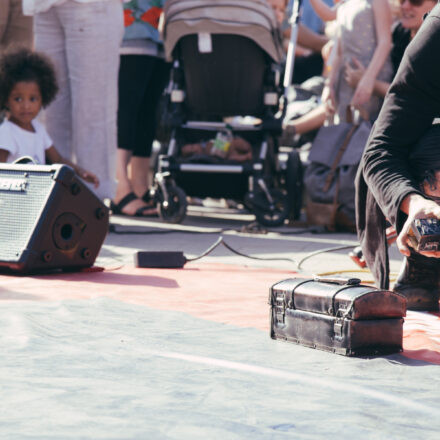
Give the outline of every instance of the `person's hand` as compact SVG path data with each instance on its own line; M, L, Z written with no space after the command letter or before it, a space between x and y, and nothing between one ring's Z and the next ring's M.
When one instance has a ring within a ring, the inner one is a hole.
M372 79L364 74L360 80L355 90L355 92L350 103L350 105L356 108L361 109L363 105L368 103L372 95L374 86L374 78Z
M345 63L345 79L348 84L354 89L356 89L365 72L365 67L357 58L353 57L352 59L352 63Z
M87 182L93 184L96 189L99 185L99 180L97 176L91 172L83 169L83 168L77 166L75 171L76 171L79 176Z
M408 256L410 255L410 247L413 247L409 238L409 230L410 232L412 222L416 219L427 218L436 218L440 219L440 206L432 200L427 199L417 194L411 194L406 197L402 203L407 205L408 217L401 231L398 236L396 241L398 249L403 255ZM419 253L425 256L430 257L440 258L440 252L427 252L421 251Z
M333 116L336 110L336 99L334 89L331 84L326 84L323 90L321 99L323 104L325 105L326 115L329 116Z

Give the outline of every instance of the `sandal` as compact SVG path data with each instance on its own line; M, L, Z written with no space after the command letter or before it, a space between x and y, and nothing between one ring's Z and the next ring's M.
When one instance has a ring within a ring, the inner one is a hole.
M139 199L134 192L131 192L122 198L120 202L116 204L111 200L110 208L113 214L118 215L130 216L135 217L148 217L157 216L157 210L152 204L148 206L142 206L136 210L135 214L127 214L122 211L131 202Z
M144 201L144 202L148 204L152 204L154 201L152 196L151 195L150 190L147 190L140 199Z

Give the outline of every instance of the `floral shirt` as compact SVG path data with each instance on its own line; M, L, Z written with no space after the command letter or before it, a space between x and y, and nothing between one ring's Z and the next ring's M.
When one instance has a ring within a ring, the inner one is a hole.
M131 39L141 39L146 38L160 44L160 38L158 30L159 20L166 0L124 0L124 17L125 29L124 40Z

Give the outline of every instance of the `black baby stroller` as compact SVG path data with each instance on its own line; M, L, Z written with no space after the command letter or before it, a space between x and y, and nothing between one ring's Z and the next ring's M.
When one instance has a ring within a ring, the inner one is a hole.
M159 157L154 189L161 217L166 221L177 223L183 220L187 207L186 196L224 198L240 201L255 214L258 222L266 226L276 226L284 223L292 206L292 196L286 193L286 179L294 180L301 161L296 157L289 157L287 175L279 169L276 139L281 126L275 116L279 109L279 99L282 89L280 84L282 55L281 39L273 11L265 0L170 0L165 4L162 28L166 55L173 63L170 86L171 135L166 154ZM249 151L243 155L231 154L232 145L248 146ZM246 123L251 118L252 124Z

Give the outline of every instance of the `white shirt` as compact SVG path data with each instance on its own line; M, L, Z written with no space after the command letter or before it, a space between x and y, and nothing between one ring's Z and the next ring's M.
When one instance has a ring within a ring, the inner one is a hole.
M7 159L7 162L13 162L17 159L23 156L30 156L40 164L45 164L45 151L50 148L53 144L52 140L43 125L35 119L32 122L35 132L31 132L23 129L17 125L7 120L5 120L0 126L0 149L6 150L10 153Z
M56 6L66 2L68 0L22 0L23 12L24 15L33 15L37 13L48 11L52 6ZM108 1L106 0L75 0L76 2L81 3L90 3L98 1Z

